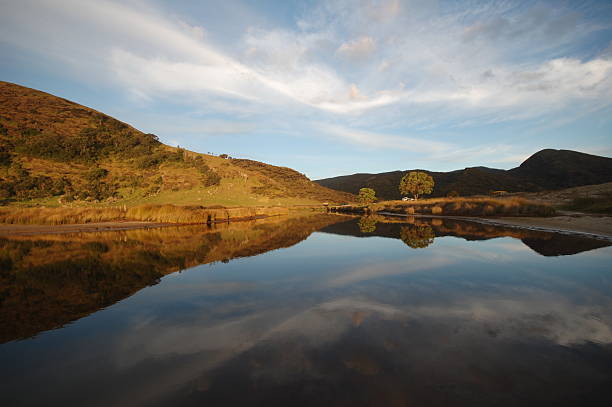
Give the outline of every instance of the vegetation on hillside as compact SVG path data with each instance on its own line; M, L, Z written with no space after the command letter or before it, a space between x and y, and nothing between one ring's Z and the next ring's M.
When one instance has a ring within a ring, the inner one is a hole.
M61 98L6 82L0 82L0 204L24 204L62 205L123 204L129 205L175 203L186 205L216 204L245 206L272 204L311 204L317 202L340 203L354 201L354 196L322 187L296 171L253 161L232 159L226 153L219 157L191 152L161 144L155 135L143 133L124 123L104 114Z

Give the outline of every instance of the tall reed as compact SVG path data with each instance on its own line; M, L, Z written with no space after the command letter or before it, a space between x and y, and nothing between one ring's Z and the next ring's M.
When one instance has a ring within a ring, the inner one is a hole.
M40 224L53 225L121 221L141 221L167 223L211 223L242 219L248 219L285 214L289 213L289 209L282 207L246 207L232 208L216 207L210 208L199 206L179 206L167 204L168 205L144 205L126 208L122 207L94 208L48 208L44 207L30 208L22 208L6 207L0 208L0 223L17 224Z

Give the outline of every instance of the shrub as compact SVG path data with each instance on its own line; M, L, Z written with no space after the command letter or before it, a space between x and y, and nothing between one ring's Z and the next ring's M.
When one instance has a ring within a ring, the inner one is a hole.
M18 143L15 151L31 156L65 162L77 161L82 162L90 162L112 154L128 157L150 154L160 144L156 136L151 134L143 134L130 128L125 124L103 115L99 115L96 127L83 128L77 135L59 135L48 130L41 130L33 128L23 130L17 139Z
M94 167L87 173L85 178L89 181L91 182L95 182L100 180L108 175L108 170L98 167Z
M4 146L0 146L0 166L10 166L12 161L11 155L9 151Z
M369 188L361 188L359 191L358 199L360 203L365 204L367 204L372 203L376 201L375 191L373 189Z

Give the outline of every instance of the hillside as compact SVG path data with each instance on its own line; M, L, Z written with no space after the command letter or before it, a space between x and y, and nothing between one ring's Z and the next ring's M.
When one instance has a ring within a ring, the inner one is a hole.
M62 98L7 82L0 82L0 201L5 204L26 203L39 203L47 205L72 204L123 204L164 203L210 205L285 205L327 202L336 203L351 201L353 195L328 189L310 181L306 176L294 170L249 160L225 158L192 152L162 144L155 135L144 133L107 115Z
M495 169L484 167L474 167L448 172L436 172L421 170L431 175L435 179L434 197L445 196L451 191L455 191L461 195L487 194L493 191L524 192L533 192L604 183L612 181L612 158L602 157L573 151L545 149L531 156L518 167L510 170ZM397 199L401 197L398 186L403 175L411 170L372 174L356 174L323 179L314 181L325 187L355 194L363 187L373 188L381 199Z

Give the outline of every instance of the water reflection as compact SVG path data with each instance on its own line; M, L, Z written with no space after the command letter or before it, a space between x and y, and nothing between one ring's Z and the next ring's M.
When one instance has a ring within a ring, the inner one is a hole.
M140 267L154 267L156 257L168 263L153 270L166 275L157 283L107 308L59 329L0 346L0 401L5 405L315 405L428 406L603 405L612 398L612 281L610 271L612 248L589 250L573 256L544 257L524 243L524 239L534 239L543 248L550 242L566 242L548 234L426 219L392 220L376 219L375 231L365 233L359 219L323 216L264 225L208 231L190 227L184 232L140 231L138 237L115 239L122 242L135 242L131 249L111 256L118 259L140 249L150 253L140 258ZM118 245L115 240L83 237L80 246L61 237L17 240L36 246L23 251L21 271L13 273L16 283L30 265L54 263L38 257L73 259L87 246L87 256L107 261ZM425 248L412 251L401 238L403 234L434 241ZM38 276L19 292L27 293L54 281ZM181 268L182 258L187 266L209 262L178 273L168 271ZM571 251L556 243L549 250L554 253ZM593 249L603 242L575 243ZM224 263L220 260L252 255L261 254ZM19 250L13 248L10 259L19 259ZM10 296L14 302L28 294ZM268 251L274 248L290 246L287 250ZM317 228L327 233L310 233Z
M402 226L400 230L400 239L411 248L425 248L432 244L434 240L434 232L430 225L411 225L409 226Z
M595 239L575 234L564 234L520 228L441 218L411 217L390 217L375 215L361 217L357 225L357 229L354 221L348 220L325 227L321 231L329 233L362 237L376 236L401 239L405 244L412 248L425 248L432 244L435 237L454 236L470 241L509 237L520 239L527 247L544 256L550 256L571 255L612 245L610 240Z
M359 229L361 233L372 233L376 231L376 228L377 220L375 216L364 216L359 219L358 223Z
M151 230L135 230L88 233L0 237L0 342L29 337L41 331L56 328L126 298L144 287L157 284L162 276L194 266L261 254L271 250L291 246L303 240L316 230L341 219L333 215L314 215L288 218L272 218L243 222L199 226L169 227Z

